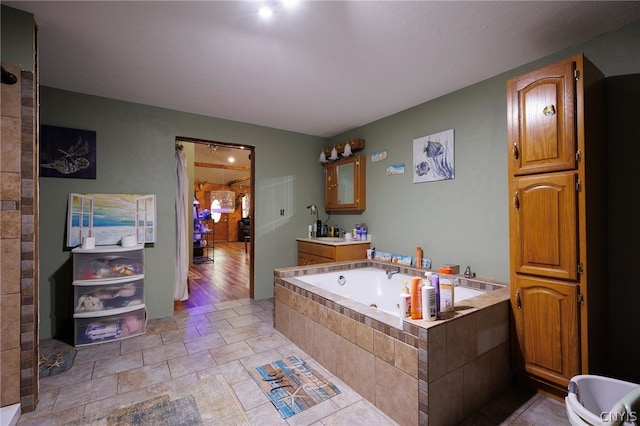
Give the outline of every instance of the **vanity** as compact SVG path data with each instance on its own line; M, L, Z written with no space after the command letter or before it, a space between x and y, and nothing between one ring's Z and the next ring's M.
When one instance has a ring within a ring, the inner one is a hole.
M297 266L304 266L332 262L366 259L366 252L371 246L371 241L359 241L345 240L344 238L322 237L316 238L297 238L297 248L298 252L297 259Z

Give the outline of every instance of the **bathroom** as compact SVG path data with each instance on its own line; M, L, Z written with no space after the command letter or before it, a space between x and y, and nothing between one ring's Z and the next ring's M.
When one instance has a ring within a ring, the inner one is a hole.
M584 52L609 76L639 73L640 59L627 53L640 51L640 22L630 26L426 103L327 140L287 132L216 120L221 136L233 142L256 144L257 192L266 195L256 197L256 299L273 296L273 269L295 265L295 238L305 235L309 217L306 205L322 203L322 168L317 160L321 147L355 137L367 140L366 154L386 150L387 161L367 164L367 210L359 214L326 215L321 209L320 218L345 229L361 222L368 223L375 247L411 254L419 244L436 265L444 263L470 264L478 275L504 281L508 280L508 203L506 162L505 93L504 84L507 78L578 52ZM104 180L93 183L91 191L118 191L125 175L134 183L134 191L155 193L163 199L172 199L175 183L170 175L159 175L156 182L138 181L135 176L156 175L158 169L172 170L174 136L192 133L211 135L210 122L202 118L45 87L41 87L41 122L96 129L114 150L100 153L105 168ZM621 277L626 265L635 263L630 249L640 236L630 211L619 206L632 190L634 159L638 157L637 132L629 124L634 112L632 103L624 101L624 90L617 90L622 99L610 99L609 120L615 120L610 139L619 143L609 145L611 207L609 221L611 241L609 287L612 308L609 319L611 346L608 375L640 382L640 372L625 333L637 335L637 321L633 321L634 301L640 297L637 278ZM44 179L40 182L41 206L46 206L47 214L40 217L40 253L48 253L40 259L40 337L50 337L56 326L55 286L57 269L69 256L60 249L66 210L66 196L69 191L87 192L87 182L62 182ZM456 140L456 179L441 182L412 184L409 175L386 175L386 166L400 163L411 165L411 142L414 138L453 128ZM164 243L148 249L150 276L158 285L149 298L151 316L158 317L172 315L172 249ZM148 162L140 164L134 155L121 155L131 142L135 148L135 154L148 155ZM161 202L159 214L173 218L173 203ZM159 232L160 241L171 240L174 230L167 224ZM611 87L619 89L625 81L611 78ZM127 134L125 138L113 131L117 127ZM295 161L280 161L284 153ZM135 127L127 117L138 117ZM281 207L285 209L284 217L278 213ZM255 134L260 131L260 140L256 141ZM129 127L120 127L121 123L130 123Z

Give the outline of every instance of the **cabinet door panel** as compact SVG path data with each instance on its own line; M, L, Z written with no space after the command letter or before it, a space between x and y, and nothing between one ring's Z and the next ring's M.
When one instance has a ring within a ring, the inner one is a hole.
M569 60L545 68L542 72L535 72L510 80L507 85L508 99L509 145L513 155L512 174L517 175L574 169L576 162L576 139L574 62Z
M524 368L528 373L565 387L573 376L580 373L579 358L580 353L579 336L578 293L578 284L570 284L530 277L517 276L512 292L512 303L520 351L524 360Z
M514 268L517 273L536 275L569 280L577 280L578 255L576 175L572 172L564 172L514 178L512 185L514 196L513 205L510 211L511 220L510 237L513 253Z
M325 210L330 211L341 210L345 211L352 210L366 210L366 160L364 156L360 155L343 159L325 165Z

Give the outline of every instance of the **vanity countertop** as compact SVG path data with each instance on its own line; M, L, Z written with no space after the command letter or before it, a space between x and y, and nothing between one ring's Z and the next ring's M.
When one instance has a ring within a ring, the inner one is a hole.
M295 240L299 241L311 243L328 245L333 246L338 246L360 244L371 244L371 240L365 241L347 240L343 238L329 237L318 237L316 238L298 238Z

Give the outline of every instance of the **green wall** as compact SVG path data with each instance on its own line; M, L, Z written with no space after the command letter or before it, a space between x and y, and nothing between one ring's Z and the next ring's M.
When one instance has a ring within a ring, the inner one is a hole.
M246 124L65 91L41 86L41 124L97 131L97 178L92 180L40 177L40 317L42 338L56 336L68 328L70 281L70 251L64 248L67 201L69 192L157 194L158 241L145 249L146 262L145 285L149 318L173 315L173 295L175 240L175 221L174 198L176 184L174 150L176 136L197 138L255 146L256 193L255 198L255 297L259 299L273 296L273 268L296 265L296 237L304 234L307 222L307 205L321 197L322 168L314 162L323 144L320 138ZM285 209L285 216L278 214L281 208Z

